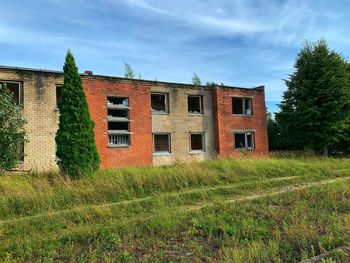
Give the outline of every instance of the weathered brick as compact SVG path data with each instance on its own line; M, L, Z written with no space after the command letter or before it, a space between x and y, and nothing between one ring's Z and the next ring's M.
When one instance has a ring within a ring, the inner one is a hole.
M216 141L216 147L218 154L222 157L234 156L235 157L242 157L242 151L234 149L234 130L253 130L255 133L255 149L247 151L247 155L260 156L268 155L268 140L267 133L266 110L265 102L264 87L259 87L251 90L224 88L226 87L219 87L214 90L214 105L215 119ZM252 97L253 115L248 116L238 115L234 115L232 112L232 96Z
M192 85L125 79L112 77L89 75L81 75L91 117L95 123L95 139L98 151L100 155L102 168L113 168L134 165L155 165L204 160L218 156L225 157L229 156L242 157L241 151L234 149L233 130L255 130L255 150L247 151L249 155L255 156L268 155L268 146L265 108L264 87L249 89L226 87L196 87ZM63 84L63 74L58 72L24 69L6 68L0 68L0 81L18 81L22 83L24 88L24 115L27 121L26 128L28 135L29 142L25 147L25 162L19 167L25 169L33 169L41 171L57 169L55 158L55 136L58 126L59 113L56 108L56 86ZM129 97L131 143L129 147L119 148L109 148L108 142L107 97L113 95ZM153 133L171 132L171 155L163 156L153 156ZM238 116L232 114L232 96L247 96L253 98L253 116ZM169 94L170 114L151 114L151 92L165 93ZM188 113L187 95L203 95L204 115L192 115ZM190 133L205 133L205 153L190 153Z

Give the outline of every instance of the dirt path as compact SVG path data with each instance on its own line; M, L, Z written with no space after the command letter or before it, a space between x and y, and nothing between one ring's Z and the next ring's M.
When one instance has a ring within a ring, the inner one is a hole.
M50 212L46 212L34 215L16 218L5 220L0 221L0 226L26 220L34 219L46 216L53 216L72 212L76 211L77 212L97 208L99 209L118 205L122 205L140 202L163 197L170 197L172 196L197 192L214 190L221 189L226 189L233 188L240 185L245 183L237 183L235 184L206 187L197 188L174 193L166 193L147 197L102 204L96 204L70 208L68 209ZM336 182L345 181L350 179L350 175L349 177L343 177L325 180L317 181L301 184L296 184L283 187L276 189L271 189L271 191L264 193L247 196L243 196L231 199L225 201L225 203L231 203L235 202L252 200L265 197L270 196L278 195L284 193L302 190L310 187L328 184ZM186 206L186 208L182 209L173 209L177 211L183 210L187 211L198 210L202 208L215 205L214 203L204 203L206 204L190 205ZM301 177L297 176L291 176L289 177L281 177L262 180L261 179L261 183L297 179Z

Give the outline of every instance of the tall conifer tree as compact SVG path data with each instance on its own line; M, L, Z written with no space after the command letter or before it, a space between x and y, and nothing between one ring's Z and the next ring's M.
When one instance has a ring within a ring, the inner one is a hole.
M100 160L97 150L94 138L94 122L91 120L86 99L83 88L81 78L72 53L69 49L66 56L64 68L64 83L62 87L62 95L61 100L58 106L60 114L59 121L59 128L57 132L56 137L58 164L62 173L75 177L91 173L99 168Z

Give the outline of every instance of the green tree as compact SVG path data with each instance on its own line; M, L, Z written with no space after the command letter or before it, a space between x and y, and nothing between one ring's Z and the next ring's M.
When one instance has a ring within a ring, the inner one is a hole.
M134 79L135 75L134 77L134 72L132 68L128 63L124 62L124 74L125 78Z
M25 120L22 113L22 107L16 104L13 99L13 95L10 91L6 86L0 84L0 171L6 171L16 167L20 158L21 149L26 141L26 133L24 129Z
M325 40L320 40L316 43L306 42L298 55L295 65L295 71L290 76L289 80L285 80L287 90L283 95L283 100L280 106L281 112L276 115L276 119L281 129L282 136L287 149L310 149L328 155L328 150L347 139L347 134L350 128L350 81L349 66L346 60L339 54L329 49Z
M267 124L268 134L269 150L271 151L282 150L283 148L281 141L280 132L280 130L278 124L274 118L273 119L272 113L268 112L267 113Z
M207 87L212 87L213 88L219 85L215 82L211 81L207 81L206 84Z
M72 53L68 50L66 57L64 68L64 83L62 87L62 91L61 100L58 106L60 114L59 119L59 128L57 132L56 137L58 164L62 173L75 177L91 173L99 168L100 160L97 150L94 138L94 122L91 120L86 99L83 88L81 78Z
M192 80L192 84L196 86L200 86L201 85L201 81L199 77L196 73L193 73Z

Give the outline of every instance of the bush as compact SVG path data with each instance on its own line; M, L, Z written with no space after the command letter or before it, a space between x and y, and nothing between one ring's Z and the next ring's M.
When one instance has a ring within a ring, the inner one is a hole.
M26 134L24 128L25 120L22 114L22 108L16 104L13 100L13 95L8 88L4 85L0 85L0 152L0 171L5 171L9 170L13 168L17 165L20 158L22 148L26 140L25 135Z

